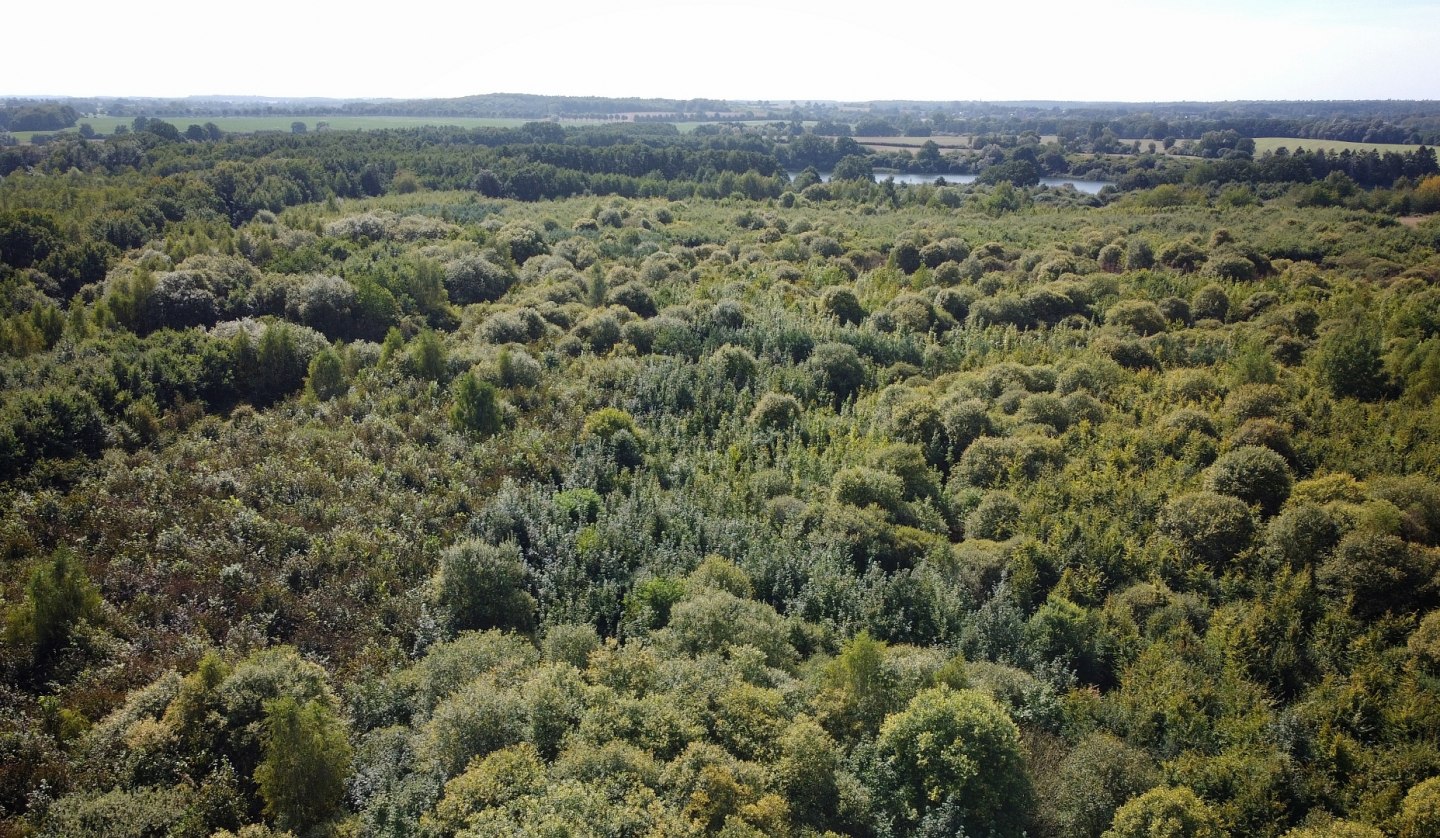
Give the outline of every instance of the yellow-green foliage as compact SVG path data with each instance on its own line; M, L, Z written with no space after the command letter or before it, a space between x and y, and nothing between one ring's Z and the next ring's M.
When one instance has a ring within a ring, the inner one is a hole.
M787 182L737 139L681 178L653 173L700 160L689 146L528 142L523 166L479 132L439 144L387 135L293 141L337 160L245 155L258 144L154 146L133 174L7 175L0 187L0 223L56 251L0 273L0 556L6 621L0 723L0 833L87 834L109 819L135 833L538 834L691 835L1233 835L1428 834L1426 801L1440 767L1436 572L1440 567L1440 275L1432 222L1407 228L1372 210L1425 199L1429 180L1372 193L1338 177L1288 190L1266 181L1210 185L1243 159L1192 160L1194 178L1112 200L1017 186ZM605 161L583 171L542 160L561 153Z

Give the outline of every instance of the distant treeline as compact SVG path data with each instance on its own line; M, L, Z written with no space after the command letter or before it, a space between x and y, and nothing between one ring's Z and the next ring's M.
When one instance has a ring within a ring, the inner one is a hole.
M1107 130L1124 139L1197 139L1207 132L1233 130L1246 137L1288 137L1374 143L1434 144L1440 141L1440 108L1433 102L1405 101L1364 101L1356 102L1282 102L1144 104L1007 103L890 103L872 103L870 115L903 120L924 117L936 130L965 134L1019 134L1027 132L1065 137L1097 135ZM817 118L827 118L831 114L816 114Z
M1335 174L1343 174L1357 186L1368 188L1390 187L1403 177L1415 181L1438 173L1435 149L1423 147L1414 152L1347 151L1328 153L1322 149L1270 154L1257 159L1236 157L1199 162L1181 171L1175 169L1133 170L1121 178L1120 187L1125 190L1147 188L1164 183L1309 183L1323 180Z
M1076 175L1115 181L1121 192L1167 184L1309 185L1344 176L1314 201L1340 204L1357 188L1409 189L1437 171L1435 151L1342 153L1299 151L1253 159L1238 148L1212 160L1164 155L1103 156L1066 152L1057 144L1026 143L944 155L933 145L916 153L873 154L850 138L828 138L807 134L782 139L754 132L682 135L670 125L611 124L577 129L537 121L518 128L433 128L369 132L279 133L225 136L179 128L162 120L147 120L136 130L94 141L66 134L42 145L18 145L0 149L0 177L22 170L55 175L73 172L135 178L138 190L124 201L94 209L87 233L53 237L56 246L23 262L51 262L47 274L78 285L92 280L90 240L121 250L141 245L170 221L216 219L238 226L264 211L276 212L304 203L426 189L471 190L484 197L531 201L585 194L672 198L744 196L753 200L804 192L811 182L792 183L786 173L809 168L868 185L879 168L938 174L974 173L984 182L1035 186L1043 176Z
M368 101L329 99L265 99L254 97L231 99L212 98L146 99L142 98L66 100L66 107L73 105L83 112L103 112L116 116L200 117L285 115L308 116L345 116L472 117L535 119L563 116L601 116L619 114L657 112L686 114L736 111L734 106L722 100L583 97L521 94L487 94L457 98ZM55 107L50 103L39 105L21 100L11 100L4 107ZM14 130L53 130L49 128L18 129Z
M78 118L78 112L71 106L47 102L37 103L16 102L12 101L0 106L0 131L49 131L65 129L74 126Z
M638 114L693 115L738 114L797 122L818 121L817 132L834 136L927 135L931 133L1019 135L1028 132L1070 140L1105 134L1129 140L1197 139L1208 132L1235 131L1246 137L1285 137L1373 143L1440 144L1440 110L1434 102L1401 101L1199 103L923 102L896 101L856 103L734 103L721 100L543 96L499 93L444 99L382 100L224 98L8 100L0 108L0 130L27 131L57 130L75 124L75 112L186 119L226 116L402 116L406 117L546 119L564 117L604 119Z

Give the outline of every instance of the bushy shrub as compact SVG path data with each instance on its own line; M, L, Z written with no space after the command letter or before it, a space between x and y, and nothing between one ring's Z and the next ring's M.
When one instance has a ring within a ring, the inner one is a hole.
M1260 447L1269 449L1279 454L1293 467L1299 462L1299 457L1292 443L1289 429L1283 424L1272 419L1257 418L1245 420L1230 437L1229 444L1234 447Z
M525 590L527 572L519 550L514 544L495 546L470 539L448 548L441 553L438 572L433 582L435 602L443 609L452 628L456 630L503 628L529 631L534 625L535 599Z
M1278 306L1281 298L1273 292L1265 291L1257 291L1247 296L1236 308L1234 313L1237 320L1244 321L1252 320L1264 312Z
M1324 561L1338 544L1342 534L1339 522L1322 507L1308 501L1292 502L1266 524L1265 546L1285 563L1294 568L1317 564Z
M522 697L496 681L493 676L487 674L475 678L438 703L423 729L420 749L423 757L432 762L444 777L452 777L461 773L472 760L524 741L529 733L528 709Z
M646 287L637 282L628 282L612 288L607 295L607 302L613 305L619 305L644 318L654 317L658 312L652 296Z
M880 448L869 457L869 464L878 469L893 474L901 479L903 486L903 495L906 500L916 500L925 498L938 499L940 495L939 482L926 457L924 449L920 445L909 443L894 443Z
M1393 535L1357 530L1344 536L1333 552L1319 564L1316 576L1322 590L1338 600L1347 601L1352 611L1363 618L1374 619L1386 614L1410 613L1423 604L1434 603L1433 573L1420 549Z
M1051 393L1033 393L1022 398L1018 411L1019 418L1024 422L1048 425L1059 432L1065 431L1071 424L1071 416L1064 399Z
M1009 492L993 491L985 494L980 502L965 520L965 531L967 538L994 540L1004 540L1015 533L1020 521L1021 509L1019 502Z
M897 813L897 824L908 826L930 823L950 834L1022 835L1033 796L1021 757L1019 730L994 700L977 691L940 687L917 694L903 711L887 718L876 741L877 755L895 781L894 795L884 806Z
M954 468L953 476L964 483L979 487L991 487L999 485L1013 476L1028 479L1035 479L1047 468L1059 467L1064 461L1064 453L1057 441L1041 437L1022 437L1018 438L981 436L968 446Z
M451 302L462 305L499 300L514 283L516 278L512 270L497 264L484 255L470 254L459 258L445 265L444 285Z
M1440 833L1440 775L1421 782L1410 788L1401 804L1401 808L1398 820L1400 838L1419 838Z
M874 506L891 513L899 511L902 507L904 491L904 483L897 475L861 466L843 469L834 475L832 495L836 502L859 507Z
M497 247L503 254L508 255L514 265L523 265L533 257L547 254L549 249L541 232L533 227L523 224L513 223L503 226L496 234L494 240Z
M581 339L590 350L597 353L605 353L621 340L621 324L614 316L604 313L590 315L575 327L574 334Z
M1153 247L1148 240L1141 238L1134 238L1129 242L1126 252L1125 266L1126 270L1133 271L1149 269L1155 265L1155 256Z
M1210 319L1224 322L1229 313L1230 305L1229 296L1221 285L1211 283L1203 287L1197 291L1191 302L1191 310L1195 319Z
M1173 539L1184 553L1196 560L1215 565L1225 564L1248 547L1254 532L1254 520L1244 502L1234 497L1205 492L1179 496L1167 505L1159 519L1159 530Z
M495 344L514 343L524 343L536 340L545 334L547 324L536 310L529 307L497 312L486 319L480 330L481 335L487 342Z
M816 345L807 364L813 372L818 386L832 395L834 404L838 407L857 393L865 380L865 368L856 350L848 344L830 342Z
M1104 833L1103 838L1225 838L1226 833L1218 816L1212 808L1187 787L1163 787L1151 790L1127 802L1117 810L1111 828Z
M1290 415L1292 409L1288 395L1278 386L1266 384L1248 384L1237 388L1230 392L1225 401L1225 411L1236 423L1257 418L1284 419Z
M1201 248L1188 239L1177 239L1166 243L1160 247L1156 254L1159 263L1176 270L1186 273L1193 272L1205 263L1207 256Z
M1161 775L1151 756L1108 733L1098 731L1087 735L1060 762L1058 786L1054 801L1054 818L1059 834L1097 838L1113 823L1116 810L1130 800L1157 786Z
M726 344L715 351L710 357L710 363L718 376L738 389L748 386L755 378L758 367L756 357L746 348Z
M850 289L837 286L831 286L824 291L821 297L821 306L823 310L842 324L858 324L865 319L866 313L855 294Z
M1106 323L1120 326L1142 336L1157 334L1165 330L1166 318L1153 302L1140 300L1129 300L1118 303L1107 311L1105 317Z
M1166 321L1190 326L1193 320L1192 312L1190 304L1182 298L1171 296L1164 298L1157 303L1157 308Z
M781 618L769 605L738 597L724 590L707 589L674 606L668 627L679 650L693 655L711 652L724 652L732 648L748 646L760 651L768 665L783 668L793 665L797 655L789 641Z
M792 395L772 392L764 395L756 404L749 417L749 422L760 429L776 431L786 429L794 425L802 414L801 405Z
M954 462L976 440L983 436L993 435L995 429L983 400L955 395L946 398L939 407L938 417L945 439L945 462Z
M286 312L288 317L327 335L341 337L347 336L353 332L352 318L359 300L355 287L340 277L324 275L310 276L289 291L286 301Z
M1256 446L1241 446L1224 454L1207 470L1204 483L1208 491L1237 497L1249 504L1258 505L1264 514L1274 514L1289 496L1293 483L1289 467L1285 459L1273 450Z
M1248 281L1256 278L1257 272L1255 264L1248 258L1238 253L1230 252L1223 252L1212 255L1206 263L1204 272L1208 275L1214 276L1227 281Z

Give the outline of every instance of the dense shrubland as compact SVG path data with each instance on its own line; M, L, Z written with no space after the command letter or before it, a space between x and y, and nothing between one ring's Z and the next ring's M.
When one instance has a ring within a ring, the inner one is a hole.
M13 174L4 180L0 560L5 561L0 806L9 834L300 834L1153 835L1412 835L1434 830L1440 732L1440 226L1286 197L1241 201L1220 184L1161 187L1102 203L1065 190L789 181L745 155L692 180L684 151L674 172L609 173L594 146L555 144L588 173L562 200L513 201L472 182L488 151L419 135L375 140L335 169L297 145L295 161L160 149L174 173ZM601 176L654 181L661 190L600 188ZM250 151L300 141L257 137Z

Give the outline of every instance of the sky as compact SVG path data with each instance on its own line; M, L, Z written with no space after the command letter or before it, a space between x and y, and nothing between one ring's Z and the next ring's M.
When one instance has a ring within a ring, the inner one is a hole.
M6 12L0 95L136 96L239 95L357 98L444 98L494 92L779 101L907 99L919 100L1206 101L1282 99L1440 99L1440 0L1210 0L1186 3L1131 0L939 0L798 2L794 0L512 0L464 3L416 0L399 3L258 0L222 5L182 0L71 0L65 4L15 3Z

